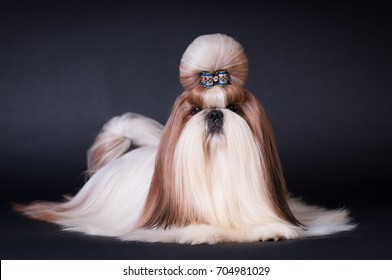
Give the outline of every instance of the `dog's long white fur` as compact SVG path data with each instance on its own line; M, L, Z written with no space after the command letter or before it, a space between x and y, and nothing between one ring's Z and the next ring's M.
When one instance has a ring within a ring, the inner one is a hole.
M182 166L178 165L178 171L186 175L177 179L187 182L179 182L178 186L186 185L188 189L177 191L185 193L186 199L201 212L209 224L191 225L179 228L173 227L166 229L138 229L137 224L143 209L149 189L158 143L149 143L112 160L96 172L77 195L69 201L62 203L47 203L47 210L40 206L39 211L50 211L60 217L55 222L63 226L65 230L77 231L95 235L114 236L126 240L136 240L154 242L206 243L227 242L247 242L271 239L278 237L288 239L300 237L324 235L342 231L351 230L354 226L349 221L347 210L331 210L307 205L298 199L290 199L289 204L295 216L305 227L289 225L277 219L269 209L259 186L263 183L257 167L261 165L256 156L252 155L252 150L257 149L251 135L242 119L226 109L224 113L228 124L224 132L228 137L219 136L208 139L203 121L202 113L188 124L180 141L176 153L179 162L184 162ZM203 139L211 142L214 161L211 166L208 177L204 177L201 162L205 161L203 151ZM126 121L120 122L112 121L105 125L106 129L118 129L120 125L125 138L138 136L132 134L132 129ZM140 115L132 115L132 118L139 118L142 123L155 122ZM34 217L38 214L33 205L27 213ZM157 133L158 127L154 125L150 127L152 133ZM120 119L125 120L130 115L124 115ZM249 134L245 137L235 137L239 132L242 136ZM191 154L187 152L190 148L193 152Z

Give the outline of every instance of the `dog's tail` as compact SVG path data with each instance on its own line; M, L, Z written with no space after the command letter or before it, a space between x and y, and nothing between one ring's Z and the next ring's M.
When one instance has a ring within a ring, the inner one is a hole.
M101 170L89 180L75 197L65 196L65 201L59 202L38 201L28 204L12 204L15 210L35 219L57 223L68 228L83 228L83 232L95 233L100 232L99 220L106 220L109 215L113 221L121 221L121 212L113 210L120 205L126 205L129 198L128 194L132 194L140 198L139 190L143 195L149 179L148 173L152 171L155 158L155 147L159 144L163 126L156 121L137 114L127 113L113 118L104 125L88 152L88 175L92 176L96 171ZM137 156L123 161L114 161L132 148ZM103 201L114 199L117 203L102 207ZM101 169L111 161L115 166L106 170ZM148 174L144 178L135 177L134 173ZM119 225L109 224L112 230ZM128 224L124 228L129 229ZM136 149L142 147L146 149ZM141 203L145 200L140 199ZM147 168L147 172L143 173Z
M114 159L118 158L124 154L132 148L135 148L149 146L155 146L159 144L163 127L161 124L149 118L133 113L127 113L113 118L105 124L95 140L92 146L87 153L87 164L88 170L87 172L90 177L98 170Z

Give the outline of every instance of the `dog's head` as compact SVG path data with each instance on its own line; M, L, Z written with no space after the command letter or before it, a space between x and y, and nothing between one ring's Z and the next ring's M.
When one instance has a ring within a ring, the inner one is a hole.
M195 223L207 223L230 227L238 227L244 224L260 223L260 219L278 220L298 225L287 204L287 191L277 151L272 128L261 105L252 94L243 87L246 81L248 72L248 61L240 44L231 37L220 34L199 36L186 50L180 63L180 80L185 90L177 99L163 133L156 160L155 170L145 208L140 222L142 227L161 227L182 226Z

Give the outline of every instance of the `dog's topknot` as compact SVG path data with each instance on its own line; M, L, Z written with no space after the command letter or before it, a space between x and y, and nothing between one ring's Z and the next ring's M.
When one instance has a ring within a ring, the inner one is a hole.
M182 57L179 69L180 71L180 81L185 90L191 90L200 85L200 72L214 72L219 70L228 71L230 79L229 83L235 86L242 87L246 82L248 75L248 60L241 45L231 37L226 35L217 33L218 34L203 35L196 38L188 47Z

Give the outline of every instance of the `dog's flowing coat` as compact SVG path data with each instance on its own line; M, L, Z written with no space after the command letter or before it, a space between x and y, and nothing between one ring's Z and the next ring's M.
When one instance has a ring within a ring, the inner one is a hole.
M346 209L329 210L307 205L297 199L289 197L277 151L272 128L261 105L252 94L243 88L248 75L248 61L240 44L228 36L220 34L199 36L186 50L180 63L180 80L185 90L177 99L165 128L147 117L129 113L112 119L103 128L88 153L88 164L90 179L76 196L60 203L40 202L25 206L16 206L19 210L32 217L61 224L65 229L92 234L118 237L125 240L131 240L191 243L243 242L322 235L352 229ZM200 86L200 72L226 70L230 76L230 84L224 87L205 88ZM131 145L137 147L128 152Z

